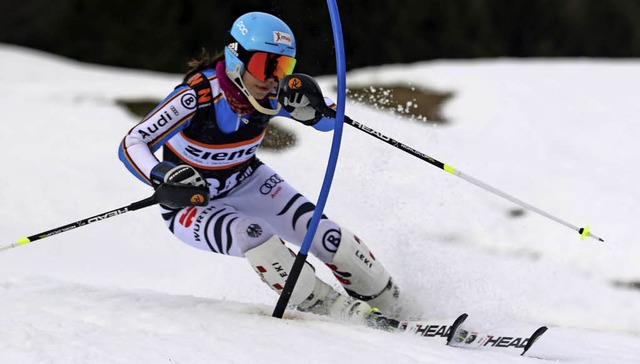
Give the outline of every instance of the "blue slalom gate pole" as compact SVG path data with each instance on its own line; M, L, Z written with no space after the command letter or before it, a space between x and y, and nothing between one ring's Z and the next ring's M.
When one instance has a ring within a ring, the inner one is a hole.
M324 210L332 182L338 158L342 134L345 111L346 93L346 66L342 30L338 8L335 0L327 0L333 30L336 59L338 92L335 125L330 155L321 190L310 224L302 245L297 255L286 282L272 315L273 317L282 318L283 315L301 271L306 261L311 245Z

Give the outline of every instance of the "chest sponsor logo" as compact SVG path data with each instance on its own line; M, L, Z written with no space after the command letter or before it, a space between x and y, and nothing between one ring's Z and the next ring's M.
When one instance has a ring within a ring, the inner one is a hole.
M256 141L245 145L235 145L225 148L223 144L215 148L208 148L205 146L194 144L178 134L167 143L185 159L197 166L203 168L215 168L235 165L248 160L256 153L261 143L262 139Z
M211 166L214 165L226 165L241 161L247 160L256 152L258 145L250 146L246 148L236 148L228 150L214 150L201 148L191 145L184 148L184 150L189 158L198 161L202 164Z

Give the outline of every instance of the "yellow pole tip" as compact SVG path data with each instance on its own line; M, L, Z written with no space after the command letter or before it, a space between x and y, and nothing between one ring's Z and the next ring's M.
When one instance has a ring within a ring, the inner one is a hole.
M581 239L584 240L585 238L590 236L590 228L589 226L585 226L585 227L580 229L579 232L581 235Z

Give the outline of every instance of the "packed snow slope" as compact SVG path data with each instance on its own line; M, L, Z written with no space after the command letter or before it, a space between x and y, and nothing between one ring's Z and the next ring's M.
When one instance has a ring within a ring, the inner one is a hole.
M325 212L358 234L389 269L403 290L407 316L446 321L465 311L479 324L505 327L549 325L550 329L530 352L532 356L572 363L640 363L640 291L615 282L640 282L640 246L635 228L640 220L639 122L640 61L584 60L505 60L439 61L356 70L347 75L350 86L402 83L456 93L444 111L451 123L437 127L350 102L346 111L352 118L579 227L587 225L607 242L583 240L571 229L533 213L512 217L515 205L345 125L338 168ZM359 363L536 363L535 359L493 350L462 350L444 346L443 341L383 332L289 311L284 320L269 317L277 298L243 260L195 250L175 239L164 226L156 207L150 207L0 253L0 363L11 363ZM153 192L130 175L117 158L117 144L137 119L115 103L117 99L162 99L180 80L180 76L91 65L5 44L0 47L0 108L4 127L0 135L4 169L0 181L0 245L143 199ZM261 158L312 200L317 200L333 134L322 133L289 120L276 121L299 137L295 147L283 152L262 151ZM326 95L333 96L334 77L319 78ZM336 285L327 268L312 259L320 276Z

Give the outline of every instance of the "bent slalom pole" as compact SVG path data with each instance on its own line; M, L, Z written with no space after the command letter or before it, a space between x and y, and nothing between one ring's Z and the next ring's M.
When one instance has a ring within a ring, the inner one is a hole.
M272 315L276 318L282 318L305 262L322 215L323 210L327 200L337 163L341 141L346 100L346 64L341 24L338 7L335 0L327 0L333 32L336 55L337 78L338 88L337 110L333 114L336 120L331 150L320 194L305 236L288 276ZM286 75L280 82L280 86L278 94L279 100L282 85L289 85L289 89L298 89L290 85ZM309 77L314 85L315 80ZM293 86L302 86L297 84Z
M353 120L345 115L344 122L357 129L364 132L432 165L440 169L465 180L487 191L491 192L512 202L526 209L534 212L578 232L583 240L588 236L604 243L603 239L591 233L589 226L582 227L578 227L570 223L521 200L485 183L427 155L389 137L363 124ZM309 76L304 74L293 74L288 76L291 80L296 79L300 79L299 83L303 88L302 92L308 97L312 106L324 115L328 117L335 117L336 112L326 105L320 88L316 82Z
M78 228L86 225L147 207L157 204L162 204L170 207L201 206L208 204L209 196L207 187L196 187L184 184L168 183L164 183L158 187L152 196L133 203L127 206L122 207L55 228L20 239L6 246L0 246L0 252L19 246Z

